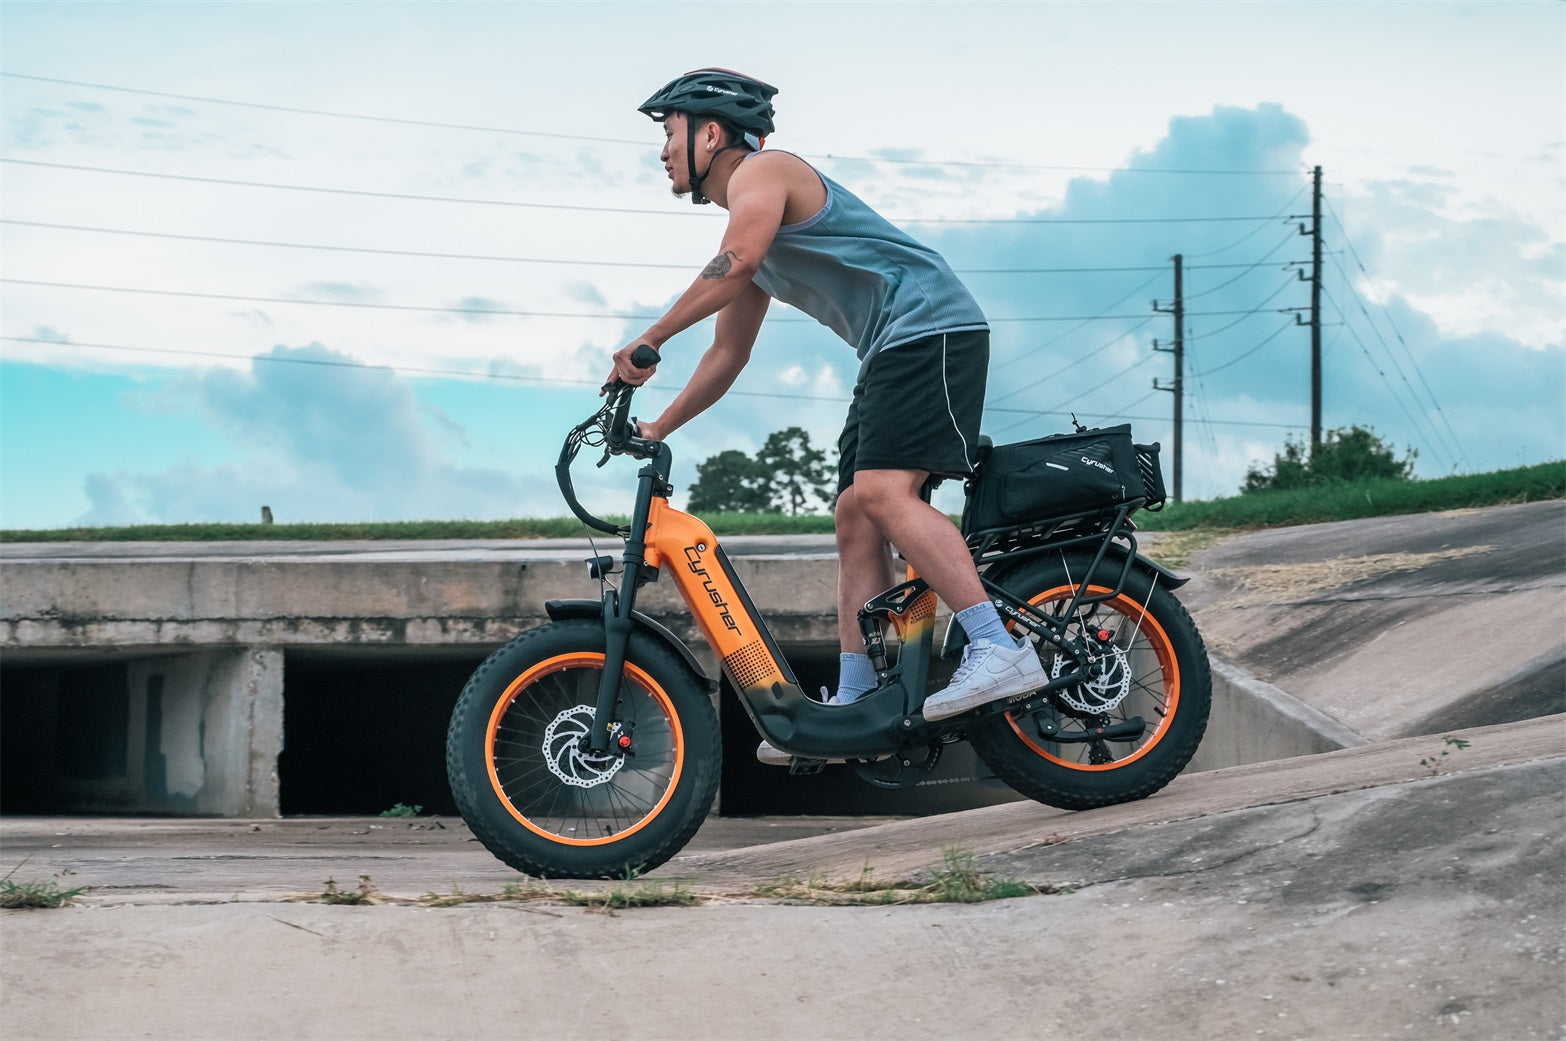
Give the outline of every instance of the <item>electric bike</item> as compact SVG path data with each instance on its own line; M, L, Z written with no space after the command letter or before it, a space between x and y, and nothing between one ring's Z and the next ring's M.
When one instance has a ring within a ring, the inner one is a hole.
M556 465L557 482L571 511L590 528L625 540L622 554L588 561L602 597L547 602L548 623L512 638L474 672L455 705L447 735L447 770L456 803L475 836L504 863L536 877L620 877L659 866L688 843L711 809L720 773L719 723L714 704L718 683L667 627L635 608L639 589L662 577L674 583L760 737L791 756L791 772L813 772L842 760L879 785L910 783L934 765L945 745L966 739L993 773L1022 795L1052 806L1080 810L1143 798L1161 789L1187 765L1204 733L1212 701L1209 664L1200 634L1173 592L1184 580L1138 553L1131 513L1163 500L1155 446L1137 446L1144 480L1092 508L987 526L964 515L964 533L985 589L1012 630L1034 642L1049 680L1039 690L932 723L921 715L934 657L955 658L966 639L955 624L936 645L936 596L916 573L865 604L858 617L879 684L849 705L827 705L805 693L710 527L669 504L672 454L667 443L641 438L628 414L635 388L615 381L599 411L569 432ZM570 465L584 446L642 461L630 522L613 524L586 511L574 492ZM970 507L985 489L986 463L967 483ZM1070 443L1095 476L1112 467ZM640 348L634 362L646 368L658 360L652 348ZM1047 477L1053 461L1028 466ZM888 625L898 636L893 648L882 634Z

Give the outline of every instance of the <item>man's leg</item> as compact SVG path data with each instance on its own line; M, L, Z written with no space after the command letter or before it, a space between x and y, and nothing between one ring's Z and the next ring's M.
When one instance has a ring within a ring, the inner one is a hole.
M979 579L963 537L951 520L920 499L919 492L928 475L922 471L862 470L855 475L854 486L859 508L885 537L890 540L956 615L971 639L969 647L949 686L927 698L922 712L927 720L943 719L995 701L1036 690L1048 681L1034 647L1027 639L1017 643L1005 629Z
M835 530L839 561L839 572L837 592L838 628L841 652L863 654L865 649L857 614L868 600L891 587L895 582L892 558L887 539L860 507L855 487L850 487L839 496L835 510Z
M857 513L871 524L878 538L892 543L954 613L988 601L963 537L949 518L921 499L920 492L929 474L917 471L889 470L861 470L855 475L853 488L846 495L854 495ZM842 522L839 518L839 549L842 554ZM848 560L840 557L845 574L848 569ZM870 596L891 584L885 581ZM886 575L890 574L889 556Z

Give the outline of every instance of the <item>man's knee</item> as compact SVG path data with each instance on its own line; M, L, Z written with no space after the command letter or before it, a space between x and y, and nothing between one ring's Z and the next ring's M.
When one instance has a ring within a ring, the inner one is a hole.
M886 470L857 472L852 488L845 495L853 494L854 508L882 530L888 521L896 518L900 512L916 507L920 501L918 490L922 484L924 475L913 472Z

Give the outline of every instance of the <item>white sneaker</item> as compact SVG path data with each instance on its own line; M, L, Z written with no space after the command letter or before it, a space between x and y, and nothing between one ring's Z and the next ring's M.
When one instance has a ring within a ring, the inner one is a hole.
M924 718L929 722L945 719L991 702L1031 692L1046 685L1048 678L1033 644L1025 638L1020 645L985 642L965 648L962 661L948 686L927 699L923 707Z

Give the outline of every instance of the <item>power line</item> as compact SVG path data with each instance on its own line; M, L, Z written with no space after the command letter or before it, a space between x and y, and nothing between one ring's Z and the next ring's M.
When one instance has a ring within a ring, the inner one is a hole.
M417 194L256 181L195 175L133 170L22 159L0 156L0 162L44 168L241 187L321 193L385 199L509 207L541 210L661 216L692 216L687 210L663 210ZM1208 223L1270 221L1274 217L1234 216L1207 216L1201 217L1009 218L897 218L895 222L904 224L1104 225ZM708 214L697 213L698 218L723 219L723 213Z
M1057 369L1001 396L996 401L1004 401L1048 381L1052 380L1073 368L1091 359L1110 347L1130 336L1143 326L1154 320L1158 316L1154 314L1143 317L1144 319L1112 339L1078 356L1072 361Z
M1123 377L1152 359L1153 355L1147 355L1091 387L1073 393L1071 398L1084 398L1105 386ZM1006 410L998 409L995 411L1012 411L1029 415L1060 414L1059 409L1070 403L1071 397L1042 410L1028 410L1020 409ZM1018 426L1024 421L1020 421L1002 429L1001 434Z
M1254 346L1228 361L1203 371L1190 374L1195 378L1205 377L1229 367L1248 357L1278 337L1285 330L1297 327L1297 323L1292 318L1283 323L1278 329Z
M537 377L518 374L425 368L409 366L272 355L239 355L210 351L54 340L41 338L0 335L0 341L55 346L211 358L231 361L310 365L350 369L383 369L405 374L574 386L599 386L598 380L579 380L556 377ZM737 396L812 401L843 404L848 402L848 398L820 395L807 395L732 389L724 396ZM1241 426L1298 428L1299 424L1257 423L1234 421L1216 421ZM998 408L985 410L1003 413L1024 413L1031 416L1070 413ZM667 394L677 393L682 388L652 386L644 389ZM1163 418L1150 416L1122 416L1126 419L1153 421ZM1080 412L1082 416L1107 418L1106 414Z
M1265 306L1287 289L1298 284L1298 279L1292 277L1287 279L1257 306L1246 312L1241 312L1241 317L1232 322L1211 331L1199 334L1190 334L1185 337L1186 342L1209 338L1222 333L1240 324L1246 318L1262 312L1268 310ZM1188 317L1195 313L1187 312ZM1215 312L1206 312L1210 316Z
M1116 413L1095 413L1074 409L1060 409L1057 405L1055 409L987 408L985 413L1022 414L1028 417L1059 416L1077 416L1083 418L1112 418L1129 421L1168 422L1167 415L1152 416L1148 415L1128 415ZM1212 420L1214 424L1219 425L1255 428L1272 428L1297 430L1308 429L1308 425L1258 421ZM1016 423L1002 429L1001 434L1022 424Z
M691 264L528 257L366 247L332 244L288 242L80 225L7 218L0 218L0 223L22 227L219 244L407 257L421 259L444 259L487 262L577 266L691 270ZM967 275L1029 274L1083 274L1166 271L1165 265L1137 265L1133 266L1064 267L957 268L957 273ZM1254 267L1246 264L1199 265L1211 269Z
M467 307L444 307L381 303L366 301L332 300L261 296L61 282L0 277L0 284L105 292L244 302L356 308L362 309L473 315L479 316L642 321L658 320L663 314L645 313L563 312ZM1131 320L1146 317L1142 315L1099 315L1086 316L1066 315L1057 316L987 317L989 323L1080 322L1099 320ZM819 324L808 318L773 318L770 322ZM1249 314L1254 312L1214 311L1193 313L1202 316Z
M1263 230L1263 225L1258 227L1223 247L1203 253L1185 255L1189 259L1198 259L1214 256L1227 251L1242 244ZM1272 216L1269 220L1281 219L1292 206L1294 202L1305 192L1303 184Z
M1381 379L1390 394L1408 420L1412 429L1438 457L1438 461L1444 468L1448 465L1436 443L1425 432L1421 424L1408 409L1385 372L1371 355L1365 343L1348 323L1347 317L1329 291L1324 288L1322 293L1344 321L1344 326L1359 346L1367 361ZM1395 368L1397 362L1392 358Z
M201 103L224 105L287 113L430 128L448 129L631 146L647 148L651 142L640 139L625 139L580 135L331 111L166 92L1 71L0 76L24 80ZM1070 172L1101 172L1200 175L1298 175L1298 170L1265 169L1236 170L1136 167L1112 167L1025 163L1006 160L938 160L882 156L849 156L819 154L808 157L841 162L864 162L909 165L1048 170Z
M1247 266L1240 273L1216 286L1195 294L1186 293L1183 298L1187 301L1204 297L1220 291L1240 280L1253 270L1266 266L1266 262L1277 252L1296 238L1292 230L1260 259Z
M385 370L407 375L533 383L549 385L600 387L602 381L525 375L520 374L420 367L392 364L265 354L241 355L212 351L56 340L33 337L0 336L0 341L128 352L164 354L176 356L209 358L229 361L308 365L335 368L367 370ZM836 403L847 404L849 398L733 389L727 395ZM684 388L652 386L645 389L672 395Z
M1063 332L1039 345L1031 351L1025 352L1015 358L996 367L994 371L998 372L1029 358L1033 353L1043 350L1087 325L1089 321L1095 320L1099 316L1106 314L1148 286L1163 274L1160 268L1157 272L1115 301L1107 305L1095 316L1084 320L1076 326ZM1147 322L1142 322L1127 332L1129 333ZM1117 340L1121 338L1127 334L1123 334Z
M1409 346L1392 318L1390 310L1384 300L1379 300L1378 306L1397 340L1402 347L1417 375L1428 399L1450 436L1457 455L1466 460L1466 455L1457 436L1435 396ZM1351 240L1340 217L1327 199L1327 206L1351 255L1370 288L1376 290L1376 295L1381 296ZM1360 308L1372 330L1380 340L1381 334L1360 300ZM1352 282L1338 265L1350 291L1359 302L1359 295ZM1381 343L1386 346L1384 338Z
M261 188L374 198L561 211L590 212L662 216L692 216L684 211L610 207L416 194L253 181L183 174L176 174L30 160L0 156L0 162L46 168L237 187ZM697 214L693 216L709 219L721 218L721 214Z
M330 111L157 91L0 71L0 76L16 79L209 104L215 104L294 114L421 127L537 137L588 142L648 146L647 140L620 139L433 121Z

